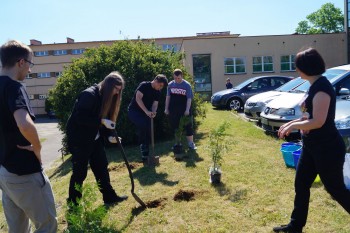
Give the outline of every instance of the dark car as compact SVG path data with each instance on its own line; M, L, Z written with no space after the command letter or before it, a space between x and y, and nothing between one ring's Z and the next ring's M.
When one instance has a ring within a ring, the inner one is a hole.
M214 94L211 98L211 102L212 106L220 108L225 108L232 109L237 111L242 109L247 99L254 95L264 92L273 90L293 79L292 77L280 76L262 76L258 77L251 78L240 84L236 86L231 89L220 91Z

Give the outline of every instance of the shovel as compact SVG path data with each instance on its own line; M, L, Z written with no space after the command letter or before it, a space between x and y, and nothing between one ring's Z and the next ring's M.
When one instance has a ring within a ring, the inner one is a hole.
M120 147L122 154L122 156L125 162L129 175L131 182L131 193L134 198L143 208L147 208L146 204L134 193L134 188L135 188L133 175L128 161L123 147L119 138L117 134L116 137L116 139Z
M147 162L148 166L159 166L160 162L159 164L159 156L155 156L154 147L154 120L155 119L151 118L151 139L152 149L152 153L149 157L148 155L148 160Z

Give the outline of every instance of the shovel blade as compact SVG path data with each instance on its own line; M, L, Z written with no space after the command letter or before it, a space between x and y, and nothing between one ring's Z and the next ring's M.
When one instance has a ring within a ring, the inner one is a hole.
M150 166L158 166L160 165L159 160L159 156L149 156L148 158L147 165Z

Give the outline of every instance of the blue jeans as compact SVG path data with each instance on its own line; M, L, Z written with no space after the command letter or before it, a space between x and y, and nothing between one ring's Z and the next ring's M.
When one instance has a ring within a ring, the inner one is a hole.
M141 153L143 157L145 157L149 155L149 146L151 139L151 119L144 113L136 110L130 109L128 111L128 116L129 118L137 128L137 132L139 140Z

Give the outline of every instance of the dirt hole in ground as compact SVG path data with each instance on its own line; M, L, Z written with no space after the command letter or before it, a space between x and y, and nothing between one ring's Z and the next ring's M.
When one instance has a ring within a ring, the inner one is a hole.
M190 201L195 200L195 197L196 191L188 190L184 191L186 190L179 190L175 195L173 199L175 201Z
M148 209L149 208L161 208L165 206L165 201L168 199L164 198L161 198L156 200L150 201L145 203Z
M111 171L116 171L120 170L124 168L126 168L126 166L124 162L123 164L119 164L108 167L108 171L110 172ZM142 164L134 162L130 162L132 163L129 163L130 168L133 170L138 168L142 166Z

